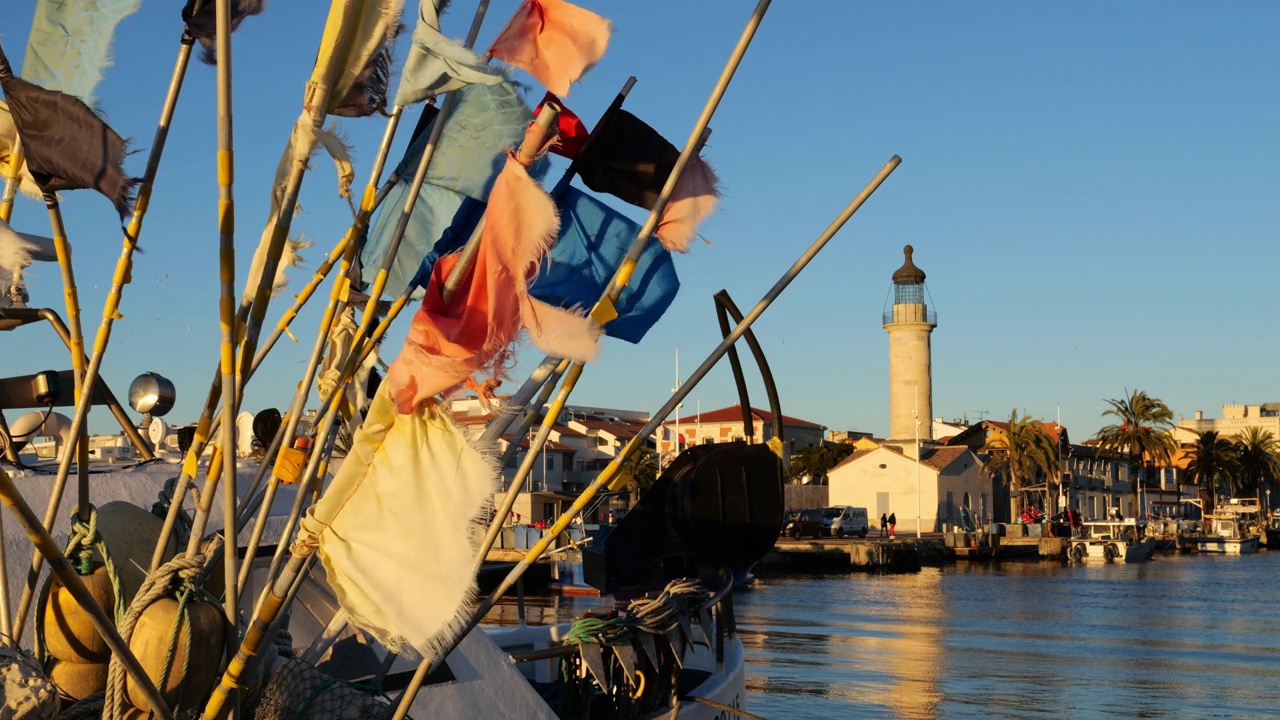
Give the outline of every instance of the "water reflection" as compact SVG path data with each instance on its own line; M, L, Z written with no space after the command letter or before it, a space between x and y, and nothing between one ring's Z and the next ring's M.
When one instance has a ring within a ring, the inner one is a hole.
M843 575L782 577L766 580L738 600L741 635L747 650L750 709L767 717L1076 717L1114 714L1132 717L1271 717L1280 705L1280 689L1273 679L1280 670L1280 610L1280 553L1237 558L1164 556L1144 565L1067 566L1057 563L961 564L904 576Z

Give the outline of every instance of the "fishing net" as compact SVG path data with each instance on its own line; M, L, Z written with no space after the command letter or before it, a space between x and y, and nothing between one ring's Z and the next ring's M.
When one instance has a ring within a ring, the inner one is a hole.
M385 698L374 695L366 688L328 675L300 659L292 658L285 661L272 676L262 694L255 720L355 720L389 718L394 714L395 707Z

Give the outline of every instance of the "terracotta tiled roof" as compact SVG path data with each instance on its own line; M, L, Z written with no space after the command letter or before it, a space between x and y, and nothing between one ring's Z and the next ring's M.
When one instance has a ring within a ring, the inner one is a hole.
M968 453L968 448L963 446L938 447L922 456L921 464L931 468L940 472L944 470L962 456Z
M725 423L740 422L742 418L741 404L703 412L697 415L682 416L681 425L691 425L699 419L704 423ZM782 415L784 423L788 425L812 427L825 429L825 426L812 422L784 415ZM770 412L752 407L751 411L754 419L759 421L772 422L773 417ZM663 425L675 425L674 420L668 420Z

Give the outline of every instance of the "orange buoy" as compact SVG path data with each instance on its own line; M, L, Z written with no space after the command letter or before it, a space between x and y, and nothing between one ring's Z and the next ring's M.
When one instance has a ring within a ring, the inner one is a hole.
M129 645L142 667L154 682L171 709L188 709L203 703L218 675L225 648L224 615L218 606L204 601L191 601L186 605L187 617L176 630L176 646L168 673L164 678L160 678L178 617L179 604L176 599L163 598L148 606L137 620ZM151 710L151 705L133 680L127 681L127 696L130 703L144 710ZM188 634L193 641L189 647Z
M42 612L37 616L49 654L60 660L78 663L102 663L109 659L110 652L106 642L93 627L88 614L79 605L69 590L64 587L59 579L54 577ZM114 614L115 593L110 576L105 567L96 563L93 572L80 576L92 596L111 618Z
M104 690L107 682L109 662L88 663L84 662L72 662L55 659L51 663L48 672L49 677L63 696L78 700Z

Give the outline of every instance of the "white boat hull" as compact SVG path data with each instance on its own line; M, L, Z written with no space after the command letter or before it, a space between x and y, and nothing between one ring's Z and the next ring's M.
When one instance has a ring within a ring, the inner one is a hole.
M1148 561L1153 554L1155 543L1153 539L1147 538L1139 542L1127 542L1119 540L1096 540L1092 539L1072 541L1069 551L1069 558L1077 562L1094 564L1105 563L1127 564Z
M1230 555L1251 554L1259 551L1259 538L1255 536L1246 538L1227 538L1211 536L1197 539L1197 544L1200 552L1229 554Z

